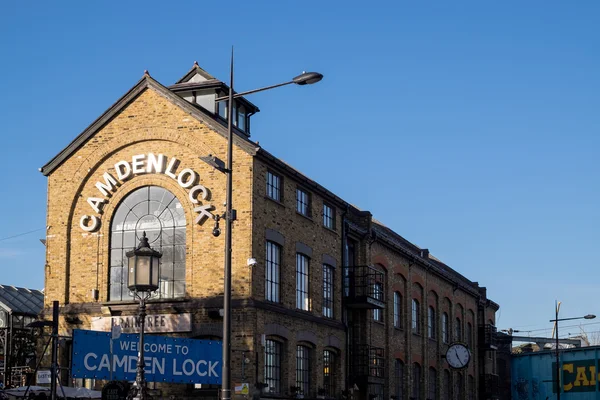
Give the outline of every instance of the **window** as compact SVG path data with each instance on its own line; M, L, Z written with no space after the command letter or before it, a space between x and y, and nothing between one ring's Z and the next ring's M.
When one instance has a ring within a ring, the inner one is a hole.
M469 375L468 378L468 399L470 400L474 400L476 399L475 394L475 384L473 376Z
M266 278L265 287L265 299L274 302L280 302L280 268L281 250L280 246L273 242L267 240L266 247L265 280Z
M336 355L333 351L329 350L324 350L323 355L323 388L325 392L325 396L332 398L336 397L336 385L337 373Z
M460 341L462 340L462 327L460 318L456 318L455 331L455 340Z
M468 323L467 324L466 337L466 341L469 348L472 349L472 345L473 343L472 339L473 337L472 326L470 322Z
M398 292L394 292L394 303L393 301L394 306L393 310L394 320L394 327L397 328L402 328L402 295Z
M438 392L437 385L437 371L432 367L429 368L428 385L428 394L427 398L433 400L437 399L437 390Z
M443 375L443 395L442 399L445 400L451 400L452 391L451 376L451 375L449 370L444 370Z
M323 263L323 316L330 318L333 318L333 309L334 305L333 301L334 285L334 271L332 266Z
M304 395L305 397L309 397L310 391L310 350L307 346L299 345L297 346L296 369L296 385L299 389L298 390L298 394Z
M267 182L266 193L268 197L276 201L281 202L281 177L271 172L267 172Z
M242 131L246 131L246 114L245 107L240 105L237 109L237 122L236 126Z
M128 300L133 299L128 289L127 258L125 253L133 249L137 246L144 231L152 248L162 253L159 272L159 290L152 296L159 298L175 298L185 296L186 250L186 222L184 210L178 199L170 192L163 188L155 186L146 186L133 191L118 205L111 222L110 263L109 300Z
M218 115L222 118L226 120L227 120L228 116L227 106L228 102L226 101L219 101L221 102L217 102Z
M310 198L308 193L301 189L297 187L296 194L296 211L301 214L308 217L310 216Z
M265 343L265 375L264 373L265 382L268 386L267 391L271 393L281 393L281 343L276 341L267 339Z
M374 297L377 299L381 299L383 294L383 285L380 283L376 283L374 284L373 285L374 293ZM373 320L379 322L383 322L383 313L381 309L377 308L373 309Z
M299 309L308 311L310 310L309 297L309 259L304 255L300 253L296 253L296 307Z
M449 333L448 318L448 314L444 312L442 315L442 339L443 343L449 343Z
M395 378L395 392L396 400L403 400L404 396L403 397L404 391L404 364L401 360L397 359L395 362L394 376Z
M413 333L418 334L420 334L420 313L419 304L418 300L414 299L412 301L412 329Z
M458 400L462 400L464 397L464 381L462 373L457 373L456 380L455 395L455 399Z
M428 309L428 338L433 339L435 339L436 335L436 315L435 310L431 305Z
M335 228L335 209L330 206L324 203L323 206L323 225L327 228L334 230Z
M418 363L414 363L413 366L413 378L412 397L416 400L420 400L421 398L421 367Z

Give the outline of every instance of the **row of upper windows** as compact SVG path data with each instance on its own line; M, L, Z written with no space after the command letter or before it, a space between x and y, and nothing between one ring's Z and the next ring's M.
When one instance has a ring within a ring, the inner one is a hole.
M445 400L458 399L465 399L464 375L458 371L453 381L451 371L444 369L440 386L438 380L438 373L436 369L432 367L429 367L427 377L424 376L421 365L417 363L413 363L410 378L410 388L407 384L407 380L408 376L405 364L400 360L396 360L394 367L394 387L393 392L395 396L396 400L412 399L416 400L427 399L441 399ZM473 375L468 375L467 380L467 400L476 400L475 391L475 381ZM425 388L422 383L427 379Z
M322 396L330 398L338 397L337 388L337 382L339 375L339 366L337 353L328 349L323 350L320 358L322 361L322 370L320 376L322 379L322 386L319 384L319 390L315 391L316 384L313 381L315 376L313 369L316 364L315 349L302 344L297 344L295 351L296 364L295 371L295 386L290 387L291 394L304 397L313 398L317 396ZM265 392L276 395L284 393L288 389L281 384L285 381L284 372L286 369L282 367L286 358L284 352L285 344L277 340L268 339L265 341L264 362L264 382L266 385Z
M281 176L267 170L266 183L266 196L275 201L282 203L283 201L283 179ZM312 201L312 197L310 193L302 188L298 187L296 189L296 212L304 216L311 218ZM323 201L323 209L322 213L323 217L323 226L334 231L336 226L335 221L335 208Z
M279 303L281 302L281 259L282 247L277 243L270 241L266 241L265 274L265 300ZM296 308L305 311L311 311L312 303L311 298L310 277L311 273L310 264L310 258L304 254L298 252L296 255ZM334 267L323 262L321 271L322 287L322 316L329 318L334 318Z
M427 310L427 337L434 340L438 340L438 334L441 334L441 339L443 343L449 343L451 338L451 323L448 313L444 312L439 316L434 307L429 306ZM466 331L463 336L463 321L458 316L454 322L454 332L453 339L457 341L465 341L470 348L473 344L473 327L470 321L466 323ZM404 309L403 298L400 292L394 292L393 299L393 324L396 329L404 329L403 311ZM420 335L423 324L421 313L421 305L417 299L412 299L411 306L411 329L413 333ZM383 311L376 308L373 312L373 319L378 322L383 322ZM438 318L441 318L441 330L439 333L437 328L438 322Z

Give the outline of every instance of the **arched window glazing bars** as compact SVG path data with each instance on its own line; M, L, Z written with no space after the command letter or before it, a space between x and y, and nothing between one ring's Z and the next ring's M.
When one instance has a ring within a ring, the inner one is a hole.
M113 301L133 299L127 287L127 258L125 253L136 247L144 231L146 232L150 245L154 249L161 252L159 288L154 294L154 298L176 298L185 296L186 233L185 228L186 222L184 210L180 202L172 193L165 189L157 186L146 186L135 190L125 197L116 209L111 222L109 301Z

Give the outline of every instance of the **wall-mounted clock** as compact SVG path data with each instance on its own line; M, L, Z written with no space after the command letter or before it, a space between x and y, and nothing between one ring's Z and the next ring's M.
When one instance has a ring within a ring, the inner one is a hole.
M457 369L462 369L467 367L469 363L471 358L471 354L468 348L465 344L461 343L451 343L446 352L446 359L450 367Z

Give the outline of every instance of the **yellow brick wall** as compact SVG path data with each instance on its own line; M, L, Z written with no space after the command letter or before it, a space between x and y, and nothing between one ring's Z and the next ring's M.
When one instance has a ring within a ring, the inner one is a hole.
M194 224L195 214L186 189L181 188L176 181L163 174L151 174L135 176L121 185L104 207L101 229L95 233L86 233L78 226L81 215L95 215L87 200L89 196L102 197L95 185L106 171L114 175L114 164L122 159L130 162L134 154L160 153L181 161L178 171L189 167L200 175L199 183L210 190L209 203L215 206L214 214L221 214L224 210L226 176L201 161L198 157L212 154L226 161L226 139L151 89L147 89L48 176L48 208L47 223L50 227L47 233L46 305L57 299L61 304L93 301L91 295L98 279L101 302L107 300L108 286L110 219L120 200L136 188L148 185L160 185L171 191L179 199L186 213L186 233L187 243L186 276L188 296L216 296L223 293L223 264L224 234L217 238L211 234L214 222L206 219L202 225ZM234 296L247 296L249 292L249 272L246 261L251 255L252 156L234 145L234 180L233 203L238 212L238 220L234 223L232 264Z

